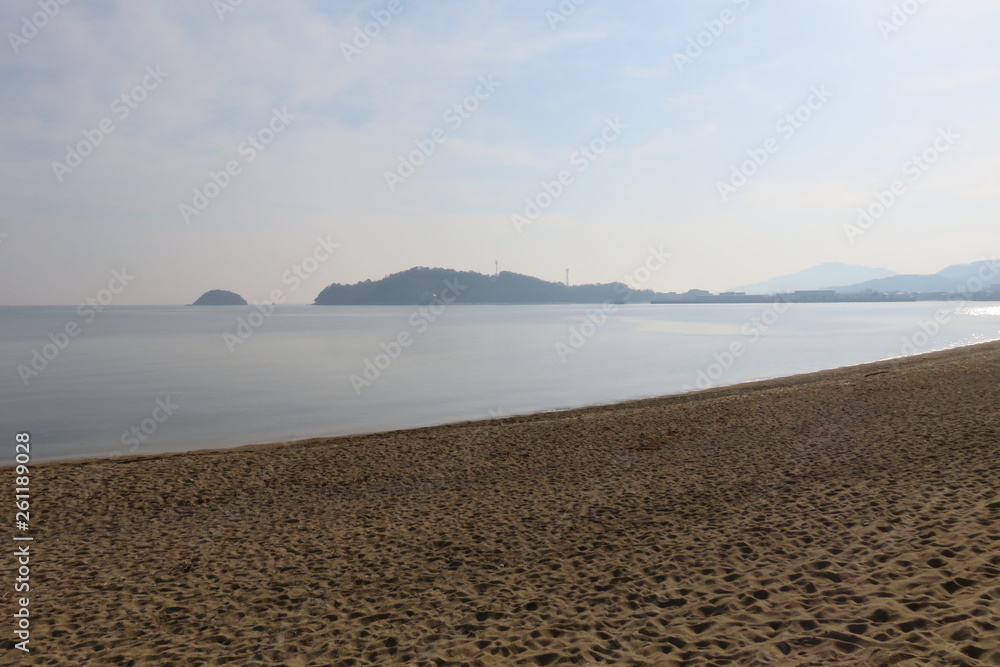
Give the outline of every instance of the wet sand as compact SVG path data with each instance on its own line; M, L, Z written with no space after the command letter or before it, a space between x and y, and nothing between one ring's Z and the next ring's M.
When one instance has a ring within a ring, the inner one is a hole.
M174 455L33 465L32 654L11 650L13 557L2 558L6 650L0 664L71 665L383 665L387 664L848 665L1000 665L1000 344L988 344L920 357L612 406L415 430ZM13 497L11 469L2 470L5 497Z

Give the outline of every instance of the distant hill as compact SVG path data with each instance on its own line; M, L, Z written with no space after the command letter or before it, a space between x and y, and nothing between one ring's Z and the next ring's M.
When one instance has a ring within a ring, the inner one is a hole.
M778 277L765 281L736 288L730 291L741 291L751 294L771 294L801 290L827 289L840 285L845 285L895 276L895 272L885 269L831 262L819 265L802 271Z
M840 293L858 293L870 290L877 292L896 293L976 291L980 281L985 289L1000 283L1000 262L980 261L974 263L949 266L935 274L898 274L890 270L834 262L822 264L812 268L732 290L745 292L749 294L772 294L802 290L834 289Z
M965 283L976 278L988 285L1000 284L1000 261L984 260L967 264L952 265L940 271L936 275L941 276L958 283Z
M986 260L968 264L952 265L934 274L927 275L919 274L906 274L837 287L837 292L848 293L862 292L869 289L881 292L943 292L948 293L969 291L974 292L1000 284L1000 263Z
M210 290L197 299L192 305L199 306L219 306L242 305L247 305L247 301L237 294L233 292L224 290Z
M618 302L649 302L654 294L651 290L631 290L622 283L614 283L567 286L558 282L551 282L512 272L500 272L497 276L439 268L415 267L374 281L368 280L351 285L335 283L323 289L315 300L315 305L416 305L436 303L502 304L591 303Z
M891 293L898 292L950 292L954 286L956 282L937 275L905 274L843 286L835 287L839 293L858 293L868 290Z

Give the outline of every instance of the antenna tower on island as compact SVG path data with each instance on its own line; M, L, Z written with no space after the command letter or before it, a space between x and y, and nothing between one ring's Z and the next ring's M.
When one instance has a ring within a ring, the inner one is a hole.
M569 281L569 270L567 267L566 272L566 284L567 288L570 284Z
M495 260L495 277L498 277L499 271L498 264L499 264L498 260Z

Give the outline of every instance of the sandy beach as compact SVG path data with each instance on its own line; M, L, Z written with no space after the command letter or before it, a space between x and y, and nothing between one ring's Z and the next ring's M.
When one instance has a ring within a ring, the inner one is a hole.
M0 664L62 665L551 665L1000 665L1000 344L993 343L900 360L676 396L563 412L396 432L170 455L32 465L32 522L31 654L13 650L14 557L2 558L5 649ZM4 497L13 498L13 472L3 469Z

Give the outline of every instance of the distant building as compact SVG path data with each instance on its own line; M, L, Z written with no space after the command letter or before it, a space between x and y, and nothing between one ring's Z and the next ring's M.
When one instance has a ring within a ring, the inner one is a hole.
M837 298L837 294L836 290L795 290L790 296L790 301L809 302L832 301Z

